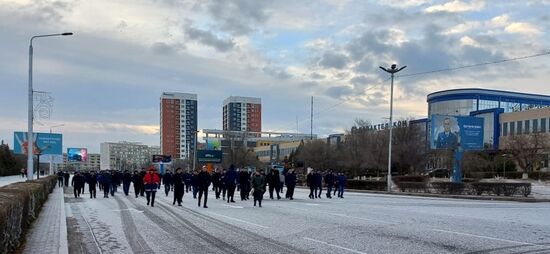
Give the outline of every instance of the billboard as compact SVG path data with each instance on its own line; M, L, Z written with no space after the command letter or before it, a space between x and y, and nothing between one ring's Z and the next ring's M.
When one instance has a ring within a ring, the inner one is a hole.
M33 135L33 142L34 146L33 151L34 154L51 155L62 155L62 134L48 133L38 133L34 132ZM27 154L27 149L28 145L27 140L27 132L14 132L14 146L13 150L15 154Z
M67 161L70 162L87 162L88 157L86 148L68 148L67 151Z
M152 158L152 162L155 163L170 163L172 162L172 158L171 155L153 155Z
M431 136L430 141L432 149L445 149L454 150L458 149L467 150L483 150L484 120L483 118L464 116L455 116L433 115L431 119Z
M221 163L222 161L222 151L220 150L197 150L197 161L201 163Z
M221 150L221 139L217 138L205 138L206 142L206 149L209 150Z

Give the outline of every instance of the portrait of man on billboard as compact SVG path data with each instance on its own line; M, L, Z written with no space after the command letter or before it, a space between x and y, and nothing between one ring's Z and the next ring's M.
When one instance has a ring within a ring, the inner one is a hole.
M457 148L459 144L458 137L458 130L457 132L453 132L453 128L452 127L458 128L458 126L452 126L452 122L450 117L445 117L442 123L443 131L440 131L437 136L435 140L435 147L438 149L455 149Z

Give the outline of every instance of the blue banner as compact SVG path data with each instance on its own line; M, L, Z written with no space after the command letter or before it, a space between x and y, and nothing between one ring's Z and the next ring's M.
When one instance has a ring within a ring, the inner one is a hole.
M484 120L483 118L464 116L453 116L433 115L431 119L431 137L430 141L432 149L444 149L455 150L457 149L466 151L469 150L483 150Z
M222 161L222 151L218 150L197 150L197 161L201 163L221 163Z
M34 154L51 155L62 155L62 134L48 133L33 133L33 142L34 146L33 151ZM27 132L14 132L14 146L13 150L15 154L27 154Z

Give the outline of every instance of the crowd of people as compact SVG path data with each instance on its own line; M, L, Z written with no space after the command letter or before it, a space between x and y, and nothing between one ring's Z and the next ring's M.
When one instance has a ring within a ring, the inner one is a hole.
M173 205L182 206L184 193L191 193L194 199L197 199L198 206L207 208L208 196L210 185L216 200L220 199L228 203L235 203L235 191L239 192L240 201L248 201L252 195L254 206L262 207L264 193L269 192L269 198L280 200L286 186L285 199L294 200L294 190L298 183L298 177L293 169L281 171L272 168L267 174L264 170L258 170L251 172L245 169L237 169L232 165L227 169L215 168L211 175L204 165L201 170L184 172L181 168L177 168L173 174L169 169L161 176L152 165L147 171L144 167L139 171L126 171L111 170L76 172L72 178L71 184L74 188L74 197L78 198L85 193L85 184L88 184L88 192L91 199L96 198L97 187L103 193L105 199L114 196L121 184L124 195L130 196L130 185L133 185L135 198L142 197L146 198L148 206L154 207L156 194L162 187L166 197L173 190ZM305 182L310 189L309 199L321 198L323 187L323 181L326 188L326 197L330 198L338 192L338 197L343 198L346 179L343 173L334 174L330 169L325 173L308 168L308 173ZM69 172L58 171L58 187L68 187L70 176Z

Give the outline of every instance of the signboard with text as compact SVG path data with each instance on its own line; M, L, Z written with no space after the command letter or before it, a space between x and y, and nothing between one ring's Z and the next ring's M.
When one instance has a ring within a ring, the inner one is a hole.
M430 143L432 149L446 149L453 150L460 149L465 151L470 150L483 150L484 122L483 118L464 116L455 116L433 115L431 119L431 134Z
M34 132L33 135L33 142L34 146L33 151L34 154L51 155L62 155L62 134L50 133L38 133ZM26 154L28 145L27 138L27 132L14 132L14 146L13 150L15 154Z
M197 161L201 163L221 163L222 161L222 151L220 150L197 150Z

